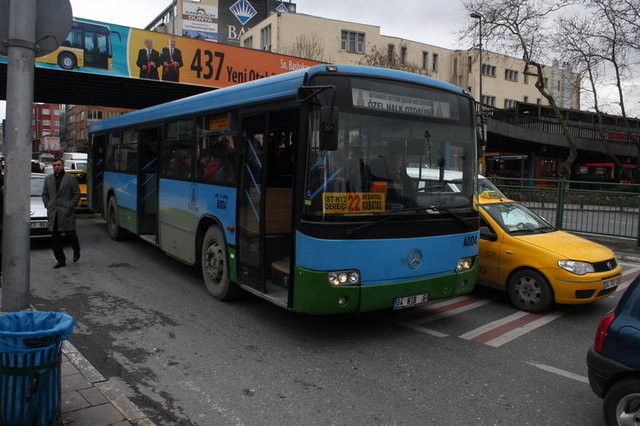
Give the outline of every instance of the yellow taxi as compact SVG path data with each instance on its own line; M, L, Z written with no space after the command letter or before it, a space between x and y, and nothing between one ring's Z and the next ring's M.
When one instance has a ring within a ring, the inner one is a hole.
M77 181L78 179L80 193L81 195L79 200L76 206L76 211L89 211L88 203L87 198L87 174L86 170L65 170L65 173L69 173L76 177Z
M518 309L529 312L542 312L554 304L583 304L604 298L613 294L620 283L622 267L617 263L613 251L602 245L554 228L542 218L517 202L505 198L498 191L485 191L476 198L481 218L479 253L478 284L495 287L507 292L510 302Z

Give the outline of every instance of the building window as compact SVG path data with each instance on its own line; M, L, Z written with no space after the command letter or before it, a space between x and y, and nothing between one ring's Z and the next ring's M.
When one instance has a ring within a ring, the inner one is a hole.
M548 78L543 78L543 87L546 88L548 87Z
M505 79L511 81L518 81L518 71L509 69L505 69Z
M388 55L387 60L389 64L391 64L395 63L395 45L391 44L388 44Z
M100 110L89 110L87 115L87 119L90 120L98 120L102 119L102 111Z
M496 67L495 65L485 64L483 62L482 67L482 74L483 76L496 77Z
M422 69L427 70L428 68L428 57L429 55L427 51L423 51L422 54Z
M529 102L529 98L528 96L524 96L524 100L523 98L524 103L528 103Z
M496 97L494 96L482 95L482 104L490 106L495 106Z
M538 98L536 100L537 105L540 105L541 104L541 100L542 99Z
M42 115L50 115L50 110L46 108L43 108L42 111Z
M529 76L525 71L524 76L524 84L529 84Z
M346 30L342 30L341 35L341 50L354 53L364 53L365 37L365 33Z
M42 125L45 126L50 126L50 120L42 120Z
M439 55L435 53L432 56L432 71L437 72L438 72L439 64Z
M53 112L55 116L59 116L60 112L60 110L58 109L54 109L54 112Z
M261 50L267 51L271 51L271 25L267 25L266 27L262 28L260 33L261 37Z
M471 73L472 71L472 69L473 61L471 56L468 56L468 73Z
M400 58L400 62L402 65L406 65L407 63L407 48L406 46L402 46L401 49Z
M248 48L253 48L253 38L252 36L246 38L243 43L243 47Z
M515 108L517 104L517 101L512 99L505 99L504 102L504 108Z
M561 82L559 79L557 82L557 90L560 91L561 89Z

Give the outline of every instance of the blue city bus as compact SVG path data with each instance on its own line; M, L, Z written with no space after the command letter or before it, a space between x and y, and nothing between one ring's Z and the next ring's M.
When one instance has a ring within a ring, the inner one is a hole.
M479 218L472 201L477 183L477 137L474 101L466 90L432 78L389 69L346 65L320 65L189 97L93 123L90 130L89 201L92 209L104 216L110 237L117 240L131 233L158 246L164 253L201 269L207 290L220 301L236 297L244 290L292 311L314 314L328 314L404 308L470 292L476 280ZM452 191L443 178L452 171L460 175L459 192Z

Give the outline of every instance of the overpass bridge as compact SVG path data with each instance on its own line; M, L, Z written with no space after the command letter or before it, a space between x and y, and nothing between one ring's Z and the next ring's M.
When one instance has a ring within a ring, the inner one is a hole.
M34 102L105 106L138 109L219 88L318 64L319 62L285 55L234 46L198 39L176 36L74 17L69 36L56 51L36 59L34 83ZM7 58L0 55L0 99L6 99ZM148 68L154 72L144 72Z

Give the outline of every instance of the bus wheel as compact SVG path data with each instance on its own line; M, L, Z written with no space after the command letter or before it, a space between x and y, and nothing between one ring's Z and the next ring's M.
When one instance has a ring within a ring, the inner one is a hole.
M107 226L109 234L112 239L116 241L123 239L125 230L119 226L118 218L117 205L114 197L113 196L109 198L107 212Z
M236 284L230 282L225 241L224 236L221 230L218 226L210 226L205 234L202 242L201 255L201 260L202 272L206 288L212 296L220 300L226 300L234 298L238 296L240 291Z
M58 65L63 69L68 70L72 70L76 67L77 63L76 57L71 53L67 52L63 52L59 54L58 59Z
M549 308L554 301L554 296L553 291L546 278L541 274L535 270L525 269L516 273L510 278L507 291L510 301L517 309L528 312L540 312Z

